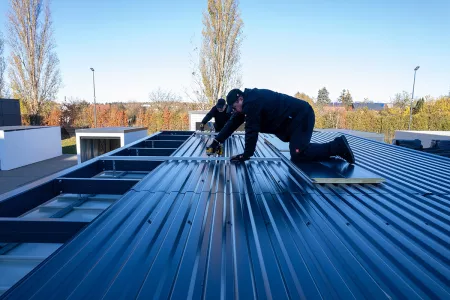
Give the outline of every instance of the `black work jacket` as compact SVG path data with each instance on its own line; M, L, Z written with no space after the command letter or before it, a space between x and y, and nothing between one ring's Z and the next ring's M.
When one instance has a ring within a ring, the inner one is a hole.
M302 119L308 114L313 112L311 106L305 101L280 93L265 89L253 89L245 89L243 97L243 113L234 113L227 123L216 138L218 142L223 143L245 120L245 147L244 156L249 157L253 156L255 150L259 132L275 134L279 138L284 141L289 141L289 131L293 128L300 125Z
M205 124L211 120L213 118L215 118L215 122L214 125L215 129L217 132L222 130L222 129L231 117L231 114L230 114L226 112L226 107L223 112L219 112L219 111L215 105L206 115L203 119L201 123Z

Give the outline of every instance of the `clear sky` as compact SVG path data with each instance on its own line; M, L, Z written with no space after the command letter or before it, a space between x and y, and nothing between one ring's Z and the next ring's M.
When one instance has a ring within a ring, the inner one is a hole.
M421 65L417 74L415 97L428 95L437 96L450 93L450 0L380 0L376 1L346 0L325 1L313 0L240 0L240 8L244 24L245 39L242 48L242 72L244 87L266 88L292 95L299 90L317 98L317 90L324 86L329 90L331 99L335 101L342 89L349 89L355 101L361 101L366 97L377 102L387 102L394 94L403 90L411 92L415 66ZM191 73L190 54L193 48L201 44L202 13L206 7L206 0L52 0L51 5L56 43L64 85L58 96L58 101L68 97L76 97L92 101L92 74L89 68L95 67L97 101L104 102L137 100L146 102L149 92L159 87L171 90L185 96L185 92L191 90ZM9 0L0 0L0 30L6 35L6 17Z

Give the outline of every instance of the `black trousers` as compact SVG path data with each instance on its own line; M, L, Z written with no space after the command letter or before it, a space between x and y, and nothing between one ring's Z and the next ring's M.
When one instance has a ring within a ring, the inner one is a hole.
M310 143L315 123L315 118L314 111L312 110L298 119L294 118L291 122L289 148L290 148L291 160L295 162L324 160L332 156L332 142L326 143Z

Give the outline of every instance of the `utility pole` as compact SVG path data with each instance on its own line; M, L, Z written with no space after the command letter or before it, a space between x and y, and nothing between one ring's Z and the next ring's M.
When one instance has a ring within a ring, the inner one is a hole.
M417 66L414 70L414 79L413 83L412 96L410 106L410 117L408 130L411 130L412 120L412 107L414 96L414 92L415 82L416 74L417 70L421 67L419 66Z
M94 99L94 126L96 129L97 125L96 110L96 103L95 86L95 72L94 68L91 67L90 69L93 73L92 72L93 76L93 83Z

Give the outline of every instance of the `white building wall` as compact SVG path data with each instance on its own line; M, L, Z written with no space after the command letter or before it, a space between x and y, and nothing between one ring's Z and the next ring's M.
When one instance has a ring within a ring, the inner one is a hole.
M30 164L62 155L61 132L59 127L41 127L41 128L25 130L9 131L0 131L0 160L1 170L8 170L24 166Z

